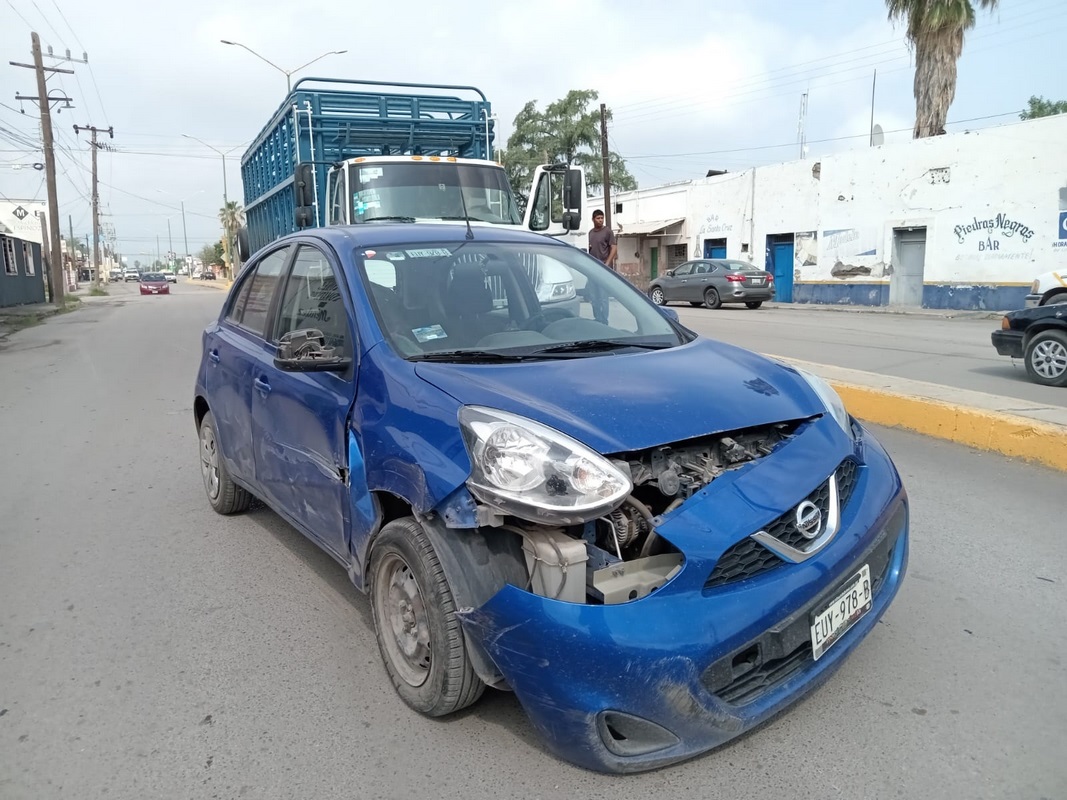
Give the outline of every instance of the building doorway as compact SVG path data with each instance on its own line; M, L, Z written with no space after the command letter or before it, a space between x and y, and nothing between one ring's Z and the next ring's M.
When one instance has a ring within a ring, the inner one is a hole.
M794 252L794 233L768 235L766 242L766 271L773 273L775 286L775 300L781 302L793 302Z
M703 259L725 259L727 256L727 238L721 238L719 239L704 239Z
M923 292L926 234L926 227L913 227L909 228L894 229L894 251L893 272L891 276L889 301L890 305L922 307Z

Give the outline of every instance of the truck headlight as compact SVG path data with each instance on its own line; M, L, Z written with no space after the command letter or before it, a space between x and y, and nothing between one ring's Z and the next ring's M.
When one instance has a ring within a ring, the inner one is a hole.
M845 433L851 438L854 436L848 413L838 393L822 378L797 367L792 367L809 385L816 393L826 409L834 418Z
M465 406L459 410L459 423L472 466L467 486L478 499L507 513L531 521L570 525L594 519L614 509L633 490L630 477L600 454L560 432L524 417L485 407Z

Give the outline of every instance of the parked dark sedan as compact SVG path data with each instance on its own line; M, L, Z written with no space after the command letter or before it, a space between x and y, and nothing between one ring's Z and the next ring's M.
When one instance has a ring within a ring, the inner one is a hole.
M738 261L701 259L685 263L653 280L649 287L649 295L656 304L661 306L673 301L687 301L694 306L704 305L713 310L726 303L744 303L748 309L758 309L764 301L772 300L774 296L773 275L750 264Z
M1002 318L1001 329L992 332L992 343L999 354L1023 359L1027 373L1032 381L1043 385L1062 387L1067 386L1067 304L1053 304L1013 311Z

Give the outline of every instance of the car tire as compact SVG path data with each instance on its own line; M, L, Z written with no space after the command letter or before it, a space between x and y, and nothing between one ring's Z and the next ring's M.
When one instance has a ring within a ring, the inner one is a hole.
M759 309L762 305L764 301L749 301L745 303L746 308L753 310Z
M389 522L375 539L370 556L370 600L376 636L386 670L401 699L416 712L432 717L444 716L469 706L481 696L485 687L472 666L450 588L432 544L418 521L409 517Z
M650 298L656 305L663 306L667 304L666 298L662 288L658 286L653 286L649 293Z
M1026 371L1031 380L1042 385L1058 387L1067 386L1067 332L1056 330L1046 330L1036 334L1031 338L1026 347L1024 357Z
M227 470L219 448L217 430L212 413L208 411L201 421L199 434L202 476L210 505L218 514L227 515L238 513L247 509L252 501L252 495L246 490L234 483Z
M721 299L717 291L713 288L707 288L704 293L704 305L710 309L716 309L720 308L722 304Z

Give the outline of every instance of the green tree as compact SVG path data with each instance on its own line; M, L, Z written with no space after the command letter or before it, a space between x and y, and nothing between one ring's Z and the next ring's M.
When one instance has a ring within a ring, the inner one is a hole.
M521 203L525 206L534 170L538 164L568 164L585 167L587 184L593 189L602 189L602 160L600 138L600 113L597 105L598 93L592 90L571 90L565 97L550 104L541 112L534 101L529 101L517 114L513 123L514 133L508 138L507 147L497 152L497 159L504 164L511 185ZM615 190L637 189L637 182L627 169L619 153L609 152L610 179ZM611 120L611 111L607 110L607 119Z
M216 245L208 244L204 245L197 254L197 256L204 266L215 263L216 257L216 246L221 247L217 242Z
M228 201L226 205L219 210L219 218L222 223L230 256L230 263L224 266L230 268L230 277L236 276L241 266L239 254L236 245L237 232L245 223L245 216L243 208L235 201Z
M1024 120L1033 119L1065 113L1067 113L1067 101L1053 101L1045 99L1043 96L1031 96L1028 102L1028 108L1020 113L1020 118Z
M975 25L975 6L985 10L993 10L998 6L999 0L886 0L890 20L905 20L907 24L907 38L915 54L915 74L913 88L916 104L916 117L913 138L922 138L942 134L949 108L954 98L957 78L957 62L962 52L965 32Z

